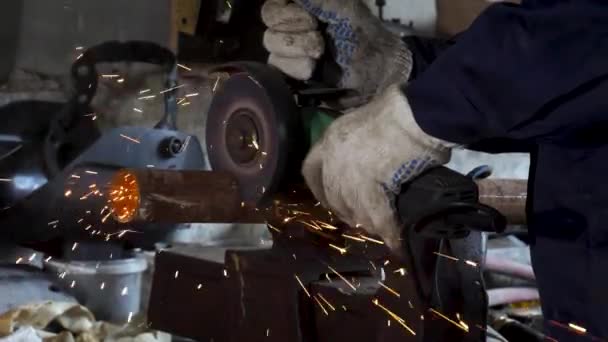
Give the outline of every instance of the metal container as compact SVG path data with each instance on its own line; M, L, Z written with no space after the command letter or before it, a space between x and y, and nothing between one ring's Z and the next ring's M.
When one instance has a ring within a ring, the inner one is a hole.
M66 292L72 295L83 305L93 312L97 319L117 323L123 323L129 321L132 316L140 312L142 277L143 272L147 269L147 261L141 257L124 259L100 261L61 261L51 260L45 264L45 270L54 274Z

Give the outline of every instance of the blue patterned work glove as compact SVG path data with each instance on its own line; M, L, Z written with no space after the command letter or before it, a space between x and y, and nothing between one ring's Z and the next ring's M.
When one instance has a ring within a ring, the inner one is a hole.
M391 86L367 104L344 115L330 125L320 140L311 150L304 163L302 172L309 187L317 199L325 206L330 209L342 220L352 226L360 225L370 233L380 236L391 249L398 253L401 245L400 238L401 232L393 204L402 184L411 180L432 166L442 165L449 161L453 144L429 136L417 125L407 99L398 86Z
M355 90L362 99L367 100L379 93L390 85L407 81L412 67L411 53L400 37L383 26L382 22L372 14L368 7L360 0L296 0L292 4L286 0L268 0L262 8L262 19L268 27L264 39L264 45L270 53L269 63L277 67L287 74L297 79L306 80L310 78L317 61L323 53L331 53L332 57L342 69L342 76L337 86ZM327 24L326 35L330 40L325 42L318 28L318 20Z

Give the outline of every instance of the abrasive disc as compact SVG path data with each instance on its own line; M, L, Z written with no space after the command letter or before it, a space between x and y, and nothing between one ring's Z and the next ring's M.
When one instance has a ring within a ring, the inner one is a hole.
M295 172L292 161L301 159L294 150L297 146L299 118L299 110L294 101L292 93L279 72L267 66L254 64L253 67L234 73L226 80L221 83L216 90L209 109L206 127L206 143L209 160L213 170L230 172L236 178L239 184L243 201L253 204L260 204L271 198L280 188L290 172Z

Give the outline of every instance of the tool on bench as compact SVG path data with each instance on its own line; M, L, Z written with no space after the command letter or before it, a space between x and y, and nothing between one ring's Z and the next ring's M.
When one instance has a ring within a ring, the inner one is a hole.
M106 204L101 187L114 172L123 168L145 168L150 164L159 169L185 170L190 169L199 170L207 168L202 150L196 137L178 131L176 125L177 107L174 90L163 92L164 115L155 127L116 127L103 132L99 128L95 113L91 106L99 81L97 67L99 63L138 62L157 65L164 76L166 89L174 89L177 80L175 55L169 50L154 43L135 41L120 42L110 41L86 49L73 64L70 73L74 92L66 103L34 100L27 100L10 103L0 109L4 121L0 129L0 175L6 181L0 182L0 240L37 243L59 238L90 238L93 225L97 232L112 233L123 228L104 218L108 213L100 211ZM153 230L154 224L130 229ZM172 224L156 227L165 230L176 227ZM189 148L175 148L186 144L190 141ZM96 184L100 186L97 192L91 189Z
M340 89L302 88L288 83L279 72L265 65L253 63L235 63L220 68L229 75L218 87L209 110L206 132L207 151L213 172L201 172L200 177L232 177L240 197L222 197L225 210L218 213L224 219L232 214L237 222L253 212L248 218L254 222L268 222L269 231L273 234L273 247L260 249L175 247L158 254L149 318L153 327L200 340L235 341L246 339L250 341L439 341L448 336L454 341L482 341L485 335L487 301L480 273L482 231L503 231L508 220L495 209L479 202L478 186L472 178L443 167L429 170L402 188L397 200L398 213L404 223L403 237L407 262L393 257L381 242L359 230L339 224L327 210L320 208L303 184L300 167L308 149L340 113L321 106L323 100L338 93ZM206 200L183 209L199 213L201 220L215 220L212 207ZM188 200L188 190L181 197L178 184L174 180L172 192L175 204ZM198 319L190 325L174 318L177 311ZM140 176L137 181L146 183L150 176ZM149 198L142 183L140 196ZM387 319L393 323L393 328L387 326Z

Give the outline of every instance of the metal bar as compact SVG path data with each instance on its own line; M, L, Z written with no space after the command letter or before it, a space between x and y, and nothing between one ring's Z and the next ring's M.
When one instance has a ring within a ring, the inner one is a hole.
M317 202L305 187L299 187L297 191L292 189L276 196L275 202L265 208L254 208L242 202L237 182L234 177L224 172L208 171L180 171L151 169L123 170L116 174L112 182L109 194L115 220L123 223L138 222L179 223L204 222L209 223L225 223L242 222L253 223L276 222L297 217L299 213L306 213L312 217L327 216L327 210L319 207ZM505 215L510 224L526 224L525 206L527 194L527 182L523 180L501 179L491 179L478 181L479 190L479 201L495 208Z
M509 224L516 225L522 225L526 224L526 214L527 184L527 180L507 179L485 179L477 182L479 190L479 201L498 210L506 217Z
M231 175L222 172L206 171L184 171L149 169L123 169L114 176L110 187L109 196L114 218L121 223L142 222L169 223L185 223L200 222L215 223L248 222L256 223L265 221L249 209L242 206L237 182Z

